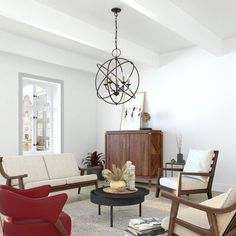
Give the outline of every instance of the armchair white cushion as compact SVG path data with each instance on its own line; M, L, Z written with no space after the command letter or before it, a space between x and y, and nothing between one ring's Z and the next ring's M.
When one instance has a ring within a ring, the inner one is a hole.
M190 149L185 166L183 171L186 172L209 172L211 164L212 164L212 158L214 154L213 150L198 150ZM198 176L187 176L189 177L202 180L202 181L207 182L208 177Z
M196 179L183 176L182 179L182 183L181 188L182 190L199 189L207 188L207 182L199 181L199 179ZM178 189L178 184L177 177L167 177L165 178L161 178L160 180L160 184L169 188L174 189Z

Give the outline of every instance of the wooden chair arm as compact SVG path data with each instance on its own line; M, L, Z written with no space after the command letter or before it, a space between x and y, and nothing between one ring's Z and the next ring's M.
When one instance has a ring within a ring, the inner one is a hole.
M166 171L166 170L169 171L173 171L171 170L176 171L183 171L183 168L157 168L160 169L163 171L163 170Z
M200 176L211 176L211 173L201 172L180 172L180 175L185 175Z
M6 180L6 185L11 186L11 181L14 179L18 179L19 186L22 190L24 188L23 179L24 178L28 176L27 174L13 176L9 176L5 171L3 167L3 157L0 157L0 173Z
M201 204L192 202L192 201L178 197L172 194L167 192L163 192L162 195L162 196L171 200L173 201L171 202L176 202L176 203L185 205L199 210L204 211L208 213L219 214L223 214L229 212L230 212L236 209L236 203L228 207L224 208L217 208L211 207Z
M179 171L177 172L183 171L183 168L158 168L157 177L159 179L162 177L163 173L163 171Z
M7 177L10 179L18 179L26 177L28 177L28 174L23 174L23 175L9 176Z
M61 236L69 236L69 235L66 230L63 224L59 218L58 218L55 224L55 226L59 232L60 232Z

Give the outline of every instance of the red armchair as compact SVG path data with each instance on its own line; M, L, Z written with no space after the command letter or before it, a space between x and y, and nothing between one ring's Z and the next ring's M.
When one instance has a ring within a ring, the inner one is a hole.
M0 211L5 217L2 226L3 236L27 236L25 235L34 236L69 236L71 233L71 221L70 216L63 212L62 209L67 199L67 194L60 194L53 196L48 196L50 190L50 186L48 185L25 190L21 189L16 189L8 186L0 185Z

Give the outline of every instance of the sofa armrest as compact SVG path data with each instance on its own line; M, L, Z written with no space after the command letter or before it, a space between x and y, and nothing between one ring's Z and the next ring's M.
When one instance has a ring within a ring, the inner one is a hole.
M11 181L14 179L18 179L19 186L22 190L24 188L23 179L24 178L28 176L27 174L18 175L14 176L9 176L5 171L3 167L3 157L0 157L0 173L6 180L6 185L11 186Z
M94 170L95 171L96 170L97 171L102 167L98 166L94 166L90 167L86 167L88 168L84 167L79 167L80 173L80 175L84 175L84 172L90 170Z

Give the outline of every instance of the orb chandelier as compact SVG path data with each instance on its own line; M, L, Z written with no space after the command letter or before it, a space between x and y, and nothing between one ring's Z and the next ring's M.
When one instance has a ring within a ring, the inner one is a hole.
M106 61L102 64L97 64L98 70L95 79L95 85L97 93L97 97L101 99L110 104L117 105L122 104L127 102L131 99L134 98L139 86L139 73L134 63L126 59L121 57L121 51L118 47L117 42L117 20L118 14L122 10L119 8L113 8L110 10L114 13L115 19L115 47L112 52L113 58Z

